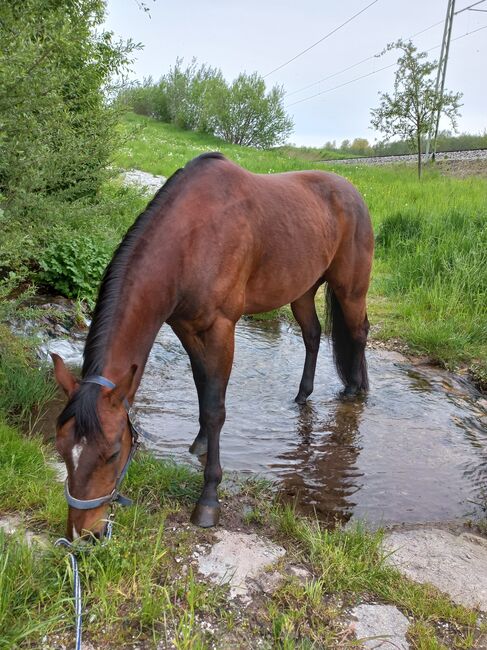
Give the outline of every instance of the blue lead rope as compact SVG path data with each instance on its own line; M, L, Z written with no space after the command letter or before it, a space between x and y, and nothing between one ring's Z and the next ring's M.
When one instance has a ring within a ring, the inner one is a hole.
M94 499L83 500L72 497L69 492L67 479L65 483L65 498L70 506L79 509L93 509L102 505L117 502L123 506L131 505L131 501L119 493L118 489L125 475L138 447L140 432L131 420L129 403L125 398L124 405L127 412L129 426L132 438L132 445L128 458L112 492L108 495ZM65 537L57 539L54 546L63 546L70 550L68 554L71 562L73 573L74 598L76 622L76 639L75 650L81 650L82 628L82 594L77 561L75 552L81 549L72 543ZM83 383L91 383L112 389L116 386L111 380L99 375L92 375L82 380ZM107 521L107 525L102 546L112 538L112 517L110 516Z
M75 611L76 631L75 650L82 650L82 597L77 558L73 549L80 550L66 538L63 537L56 540L54 544L56 546L63 546L69 549L68 555L70 559L73 573L73 586ZM105 535L105 540L101 543L103 545L112 538L112 528L113 522L111 516L107 522L107 527Z

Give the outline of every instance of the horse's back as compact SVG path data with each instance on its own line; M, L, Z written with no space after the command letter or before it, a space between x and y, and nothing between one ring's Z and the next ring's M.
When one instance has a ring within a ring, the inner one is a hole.
M216 302L225 302L237 312L248 313L268 310L295 300L322 278L343 244L358 239L370 239L371 228L367 210L359 193L347 180L334 174L320 171L305 171L276 174L252 174L225 158L216 156L210 160L197 159L189 165L194 167L181 195L179 211L187 222L182 227L200 234L190 237L191 247L187 252L192 267L201 269L197 279L188 274L186 284L195 287L202 283L212 287Z

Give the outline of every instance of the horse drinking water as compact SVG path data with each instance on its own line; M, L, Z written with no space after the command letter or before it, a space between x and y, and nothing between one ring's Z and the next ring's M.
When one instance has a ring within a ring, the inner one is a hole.
M67 465L66 495L69 503L67 533L69 539L88 533L102 537L109 503L120 498L118 488L134 449L134 433L127 411L136 394L151 347L162 324L166 321L178 336L190 359L199 402L199 432L189 450L196 455L207 454L203 489L190 520L201 527L216 526L219 516L217 490L222 474L219 457L219 435L225 419L225 393L233 361L235 325L242 315L268 311L289 303L302 331L306 352L304 369L296 401L302 405L312 391L321 330L314 303L315 292L326 281L328 285L327 306L336 367L348 395L368 389L365 350L368 327L365 302L373 254L373 234L368 210L356 189L342 177L317 170L260 176L244 170L218 153L206 153L193 160L169 179L128 231L105 272L86 343L81 380L75 379L58 355L53 355L56 380L70 399L58 419L56 444Z

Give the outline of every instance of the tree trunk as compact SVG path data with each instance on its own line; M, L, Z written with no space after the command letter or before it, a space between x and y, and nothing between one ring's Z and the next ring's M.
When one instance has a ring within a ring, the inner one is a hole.
M418 177L419 181L421 179L422 171L422 158L421 141L421 137L419 129L418 128L417 136L418 156Z

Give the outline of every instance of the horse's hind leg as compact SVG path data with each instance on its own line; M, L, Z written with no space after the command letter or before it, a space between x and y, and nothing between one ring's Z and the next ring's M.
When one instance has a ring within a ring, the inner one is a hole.
M339 375L345 385L344 395L353 395L368 389L368 379L365 350L369 326L366 310L366 286L362 289L358 287L353 290L347 290L343 285L339 285L335 288L329 283L328 290L328 314L331 321L331 333L335 363Z
M304 404L306 400L313 390L316 365L320 342L321 328L319 320L317 316L314 299L316 291L319 285L316 285L297 300L291 303L291 307L294 315L301 328L306 351L305 361L303 373L298 392L295 401L299 404Z
M214 526L218 524L220 509L217 493L217 489L222 476L219 454L219 444L220 432L225 420L225 395L233 361L234 345L234 323L224 318L217 318L209 329L198 333L189 332L175 325L172 326L189 355L199 399L200 415L200 432L195 442L207 443L207 458L204 473L204 488L191 516L191 523L204 527Z

